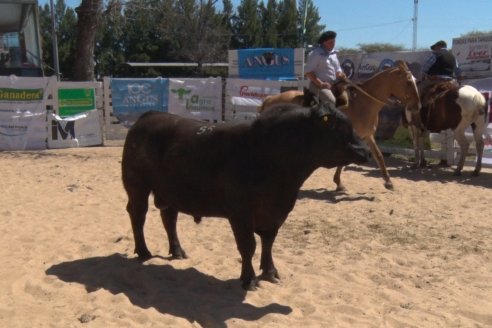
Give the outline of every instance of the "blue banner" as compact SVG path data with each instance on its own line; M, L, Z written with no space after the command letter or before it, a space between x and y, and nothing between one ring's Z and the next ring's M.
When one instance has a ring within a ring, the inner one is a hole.
M297 79L295 75L295 53L293 48L258 48L256 49L244 49L238 50L239 77L249 79L293 80Z
M113 114L126 126L131 126L141 114L151 110L167 112L168 108L168 101L169 79L160 78L148 79L111 79L111 87Z

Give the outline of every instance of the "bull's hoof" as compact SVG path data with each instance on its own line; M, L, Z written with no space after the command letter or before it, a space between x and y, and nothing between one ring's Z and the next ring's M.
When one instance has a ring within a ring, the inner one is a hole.
M247 291L256 291L259 286L259 282L257 278L253 278L242 282L242 288Z
M139 251L135 250L135 253L137 253L139 261L144 262L152 258L152 254L147 250L143 251Z
M472 176L477 177L479 176L480 171L478 171L476 170L472 172Z
M338 192L346 192L347 189L344 187L346 186L344 186L340 184L339 186L338 184L335 191Z
M169 251L170 256L171 254L171 259L187 259L188 257L184 250L180 247L176 247L176 248Z
M449 167L448 161L446 160L440 160L439 165L440 166L445 167Z
M273 283L279 283L280 279L280 277L277 270L275 269L274 271L264 272L260 275L259 279L262 280L264 280Z
M385 181L384 187L389 190L394 190L394 186L392 182L390 181L386 182Z

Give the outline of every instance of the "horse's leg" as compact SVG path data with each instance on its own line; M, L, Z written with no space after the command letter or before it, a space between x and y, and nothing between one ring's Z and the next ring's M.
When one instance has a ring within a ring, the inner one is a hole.
M476 146L476 164L475 169L473 173L473 176L478 176L481 170L482 163L482 159L484 147L483 133L485 128L484 119L482 115L480 115L476 121L475 119L475 124L473 127L474 138Z
M336 171L333 178L333 182L337 185L336 190L337 192L341 192L346 190L346 188L342 185L341 180L341 174L343 167L344 166L338 166L336 169Z
M412 125L409 128L409 130L412 140L414 152L414 163L411 168L416 168L419 166L421 158L420 156L421 154L419 146L420 144L420 137L419 130L416 126Z
M466 138L465 135L464 131L463 124L461 124L455 129L454 133L454 137L457 141L459 145L460 149L460 155L458 163L455 172L455 176L460 176L463 168L466 156L468 152L469 147L469 143Z
M370 136L370 137L365 139L365 141L368 145L370 148L371 152L373 156L376 160L383 176L385 183L384 185L386 189L393 190L394 188L393 184L390 179L390 177L387 171L384 160L383 156L375 141L374 136Z

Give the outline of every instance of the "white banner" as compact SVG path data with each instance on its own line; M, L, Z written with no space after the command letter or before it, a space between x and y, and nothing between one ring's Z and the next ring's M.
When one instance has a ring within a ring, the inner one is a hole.
M262 103L265 97L285 91L289 89L300 89L306 83L303 81L285 81L263 80L242 79L228 78L226 85L225 114L225 120L245 120L254 119L257 115L257 109Z
M47 97L46 91L51 78L23 78L12 75L0 77L0 150L9 150L46 149L46 131L47 127L46 118L46 110L45 101Z
M339 54L338 57L345 74L353 81L364 81L386 68L392 67L395 65L395 61L400 60L405 61L408 65L413 75L420 80L422 67L425 62L432 52L430 51L408 52L402 51L400 52L384 52L361 54Z
M468 79L472 78L489 77L492 75L491 59L492 43L492 35L486 36L458 38L453 39L452 51L459 63L464 78Z
M48 133L48 148L65 148L80 147L100 145L103 143L102 133L98 110L94 109L95 110L88 111L72 116L62 118L50 111L48 115L48 122L49 126Z
M214 122L218 122L222 121L222 78L194 79L169 79L168 112L185 117Z

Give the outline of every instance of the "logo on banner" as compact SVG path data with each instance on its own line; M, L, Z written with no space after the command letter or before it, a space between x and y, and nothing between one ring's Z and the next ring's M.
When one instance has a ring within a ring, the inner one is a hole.
M66 140L70 135L70 139L75 139L75 121L67 121L63 127L62 122L56 120L52 120L51 124L52 140L58 140L58 136L60 135L61 139Z
M22 102L31 101L39 101L43 99L43 89L22 89L4 88L0 88L0 101L18 101Z
M375 73L376 73L379 67L378 63L375 61L366 61L362 63L361 63L358 69L358 77L361 78L366 78L370 77Z
M355 71L355 66L352 60L348 59L345 59L341 65L342 69L345 74L349 79L353 78Z
M257 98L262 99L270 95L264 92L263 92L261 88L256 88L248 86L241 86L240 89L240 97Z
M192 92L190 91L192 90L183 88L180 88L176 89L171 89L171 92L178 95L178 99L181 100L183 100L185 95L186 95Z
M153 94L152 84L148 83L131 83L127 85L127 96L124 97L123 102L124 105L152 105L156 104L160 101L157 96Z
M288 56L283 56L273 52L266 52L261 55L251 56L245 59L248 68L254 67L263 66L278 66L289 65L291 61Z
M392 59L387 58L382 60L379 66L379 71L382 71L388 68L390 68L394 66L394 63Z

